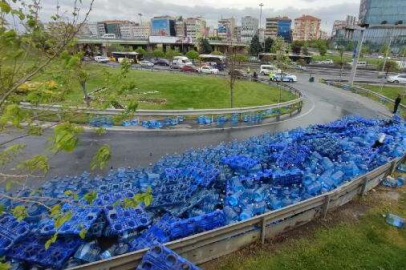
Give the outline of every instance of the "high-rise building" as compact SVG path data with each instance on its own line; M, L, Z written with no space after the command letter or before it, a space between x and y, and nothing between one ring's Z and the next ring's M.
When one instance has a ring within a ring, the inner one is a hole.
M84 23L80 29L78 36L82 37L95 38L100 37L98 30L98 23L96 22L91 22L87 23Z
M328 33L326 31L320 30L320 34L319 39L324 40L330 39L329 38Z
M141 39L143 40L148 39L148 38L150 34L150 22L148 21L146 22L141 22L141 24L135 24L132 29L134 39Z
M186 26L185 21L181 18L180 18L176 20L175 24L175 28L176 36L181 37L185 37L186 33Z
M266 18L265 38L275 38L279 36L284 38L285 41L290 42L291 42L292 37L291 36L291 24L292 20L287 17L275 17L271 18Z
M121 27L121 25L126 25L130 24L130 21L124 20L106 20L102 22L104 24L105 30L105 34L114 34L116 38L120 38L122 37L120 29Z
M186 36L190 38L193 43L196 43L200 38L205 37L207 36L206 21L203 17L190 17L192 18L188 18L185 20L186 28Z
M353 26L358 24L358 21L356 16L348 15L347 14L346 20L346 24L349 26Z
M234 35L233 37L235 41L240 42L241 42L241 38L242 28L241 26L236 26L234 29Z
M292 42L292 33L291 28L292 20L286 17L281 17L283 18L279 18L278 23L278 29L277 36L279 37L283 37L286 42Z
M308 15L303 15L300 17L295 19L293 35L293 40L307 40L318 39L320 36L320 32L321 20L315 17Z
M120 29L120 34L122 39L134 39L133 28L134 28L136 24L133 22L124 22L126 23L122 23L119 25Z
M393 25L397 22L402 21L406 21L406 1L402 0L361 0L359 17L361 25L379 25L386 24Z
M278 29L278 23L279 17L274 17L272 18L266 18L265 31L265 38L275 38L277 37Z
M333 38L337 34L338 30L343 29L347 26L347 22L343 20L335 20L333 26L332 34Z
M102 37L105 33L106 35L106 31L105 24L103 22L99 22L97 23L98 33L99 37Z
M245 43L250 43L252 39L258 32L259 20L256 18L249 16L244 16L241 21L242 25L241 32L241 41Z
M168 16L161 16L159 17L155 17L151 19L151 35L154 36L176 36L175 21L176 20L172 17Z
M220 19L218 22L218 37L225 39L232 39L234 35L235 25L236 27L235 18L228 18L226 19Z

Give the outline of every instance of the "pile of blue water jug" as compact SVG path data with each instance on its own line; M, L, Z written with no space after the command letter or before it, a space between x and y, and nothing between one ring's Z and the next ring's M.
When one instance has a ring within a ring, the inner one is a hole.
M89 122L89 125L93 127L104 127L102 128L112 127L114 124L114 122L112 118L108 116L98 116L91 118Z
M131 126L138 126L138 125L148 129L159 129L167 127L172 127L180 124L184 122L184 116L179 116L172 118L168 117L164 117L166 118L162 120L151 120L139 121L138 119L126 120L122 122L122 126L128 127Z
M0 257L4 256L14 266L35 266L58 269L71 267L158 245L251 218L269 211L282 208L330 191L359 176L403 155L406 151L406 124L398 117L382 120L350 116L328 124L311 126L273 134L269 133L241 141L233 141L199 149L191 149L181 154L165 156L151 166L144 168L121 168L104 176L92 176L86 172L78 176L60 176L48 181L41 187L36 195L46 197L40 204L19 202L8 199L1 199L0 204L5 206L6 213L0 216ZM57 204L63 204L62 212L72 212L72 217L60 227L55 226L46 207L52 207ZM152 188L153 202L147 206L142 203L136 207L126 208L120 203L148 190ZM19 222L8 212L21 203L26 207L28 217ZM29 197L31 190L20 189L14 192L2 191L9 196ZM159 264L154 256L146 258L145 264L138 269L150 269L151 264ZM82 196L94 191L97 195L90 205ZM57 232L58 240L45 250L44 244ZM382 134L386 135L383 145L374 144ZM79 196L76 201L66 194L67 189ZM84 240L79 236L86 231ZM178 260L177 265L183 264L183 260Z

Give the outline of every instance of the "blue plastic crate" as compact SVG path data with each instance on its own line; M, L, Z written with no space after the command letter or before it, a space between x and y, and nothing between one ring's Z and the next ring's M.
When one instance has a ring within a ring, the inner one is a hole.
M120 207L114 207L106 207L105 211L106 219L110 226L111 231L113 235L119 235L125 232L139 230L147 227L151 222L150 218L147 214L142 207L132 208L127 208L127 209Z
M23 221L19 221L13 216L9 214L4 214L0 216L0 256L2 256L11 248L14 243L20 239L24 238L30 231L30 227L27 223Z
M136 270L182 270L186 269L191 270L197 270L201 269L194 265L190 262L183 258L164 246L159 245L152 248L145 254L140 264Z

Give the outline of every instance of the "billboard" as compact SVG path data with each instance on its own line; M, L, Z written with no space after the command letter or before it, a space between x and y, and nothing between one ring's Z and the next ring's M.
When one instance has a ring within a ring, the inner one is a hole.
M152 31L153 35L160 36L168 36L170 35L169 28L169 20L167 19L154 19L153 18L151 28L152 26Z
M226 33L228 32L228 28L227 25L221 24L218 26L218 33Z
M150 36L149 38L149 42L155 44L191 44L192 42L191 38L189 37L180 37L162 36Z

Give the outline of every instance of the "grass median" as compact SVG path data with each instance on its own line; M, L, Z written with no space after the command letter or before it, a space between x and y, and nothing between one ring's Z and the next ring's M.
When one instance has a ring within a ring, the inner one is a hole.
M404 270L406 265L406 230L393 227L386 223L383 214L393 213L406 218L406 187L395 191L380 188L373 191L363 199L358 199L341 209L329 214L326 220L319 220L291 232L262 246L258 244L222 259L218 262L208 265L206 269L211 270L294 270L330 270L357 269L362 270L381 269Z

